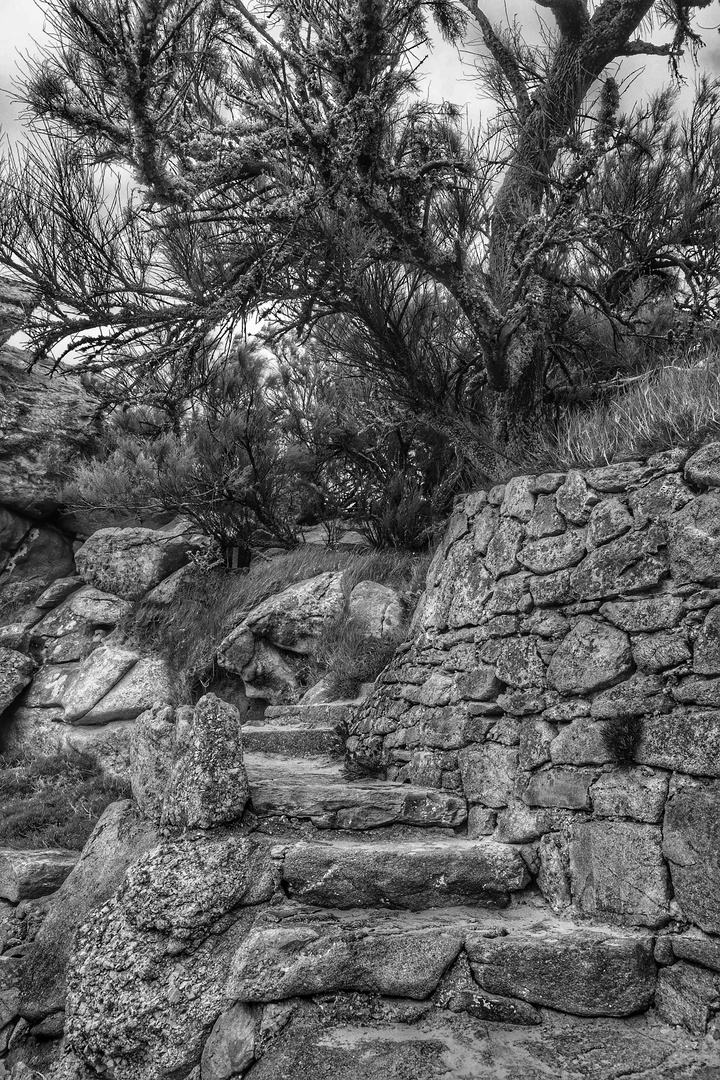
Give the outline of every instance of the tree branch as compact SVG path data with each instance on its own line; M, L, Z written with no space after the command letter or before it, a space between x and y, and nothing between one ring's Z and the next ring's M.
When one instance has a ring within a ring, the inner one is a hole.
M493 27L488 18L479 6L477 0L459 0L470 13L479 25L484 43L501 70L512 90L520 118L524 119L531 111L532 105L527 86L516 58Z
M537 5L551 10L558 26L559 31L564 39L576 40L582 37L589 27L590 23L586 0L534 0Z
M679 49L672 43L667 43L658 45L638 39L627 43L625 47L618 51L619 56L651 55L666 56L675 56L679 57L683 55L683 51Z

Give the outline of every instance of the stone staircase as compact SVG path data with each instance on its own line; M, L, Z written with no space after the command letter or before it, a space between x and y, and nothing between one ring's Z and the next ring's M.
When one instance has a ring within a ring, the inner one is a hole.
M530 884L531 879L520 846L467 837L465 798L453 792L376 779L344 780L334 726L347 717L347 706L318 705L268 708L264 721L243 728L246 767L257 829L274 837L273 854L286 898L261 914L233 966L231 984L239 1000L251 1003L281 1001L291 997L349 992L418 1000L428 999L477 1018L515 1024L538 1024L542 1007L579 1017L623 1017L649 1009L657 986L653 934L646 929L591 926L556 916Z

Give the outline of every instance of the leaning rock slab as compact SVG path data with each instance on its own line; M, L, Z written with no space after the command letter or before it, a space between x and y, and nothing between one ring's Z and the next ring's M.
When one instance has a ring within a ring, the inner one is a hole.
M92 709L123 677L137 662L139 658L138 654L132 650L115 645L102 645L97 648L82 662L71 680L65 687L62 697L65 722L70 723L76 722Z
M705 781L676 776L672 780L665 814L663 834L663 852L668 861L676 899L688 919L709 933L720 933L720 781Z
M150 820L158 824L161 818L163 801L173 764L173 755L175 711L171 706L158 704L142 714L132 726L130 745L130 766L129 773L133 797L141 813Z
M200 1071L201 1080L225 1080L242 1075L254 1059L255 1047L256 1010L243 1004L233 1005L221 1015L215 1023L203 1050Z
M190 553L200 549L195 538L174 533L141 528L109 528L96 531L76 554L77 571L87 584L125 600L138 600L161 581L189 561Z
M653 958L653 938L648 935L615 933L551 919L540 919L533 925L516 929L510 921L506 935L491 936L470 931L466 939L466 948L473 974L479 985L488 991L579 1016L623 1016L644 1010L651 1004L655 989L655 964Z
M50 894L56 891L68 876L78 860L79 854L73 851L50 849L20 850L12 849L0 849L0 898L16 903L28 899L33 899Z
M108 724L113 722L132 720L156 703L168 703L174 698L174 688L170 672L165 661L154 657L144 657L139 660L91 709L75 722L84 725Z

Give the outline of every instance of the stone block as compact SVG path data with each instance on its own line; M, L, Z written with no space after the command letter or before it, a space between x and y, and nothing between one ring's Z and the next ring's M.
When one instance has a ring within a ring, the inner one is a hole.
M555 764L583 765L588 764L602 764L613 760L613 753L609 751L604 737L605 723L584 717L575 720L560 730L557 736L552 742L549 749L551 761Z
M535 506L535 497L530 490L533 478L529 476L517 476L510 479L505 486L505 490L500 512L502 516L515 518L523 522L529 521L533 514Z
M659 1017L667 1023L676 1026L681 1026L696 1035L703 1037L710 1029L716 1037L720 1036L720 976L704 968L682 961L659 971L655 1003Z
M479 747L461 750L458 757L459 765L465 796L470 803L480 803L496 809L507 805L511 797L517 776L518 760L518 750L495 743L488 743Z
M614 497L604 501L593 508L589 521L587 535L587 543L588 549L596 548L627 533L632 526L633 520L624 503Z
M668 791L668 774L641 767L615 770L601 774L591 789L591 795L594 814L601 817L624 817L643 822L658 823L662 818Z
M649 673L654 673L685 664L690 660L691 652L688 642L684 634L676 631L662 631L650 634L640 634L632 640L632 652L635 663L639 671Z
M547 537L527 542L518 554L519 563L534 573L544 575L577 565L586 554L586 538L584 530L570 530L561 535Z
M573 819L573 812L564 809L532 808L520 802L513 801L509 806L500 810L497 815L497 824L494 839L503 844L524 844L535 840Z
M636 528L645 526L650 522L665 522L675 511L679 510L692 500L694 494L679 474L673 474L657 478L641 488L630 493L629 504L634 516Z
M526 525L525 533L528 539L535 540L545 537L561 535L565 531L566 523L557 510L554 499L551 494L537 496L534 512Z
M479 839L483 837L489 836L495 831L496 817L496 812L486 807L478 805L473 805L468 809L467 828L467 834L469 839Z
M56 891L68 876L79 859L79 852L53 849L24 850L4 848L0 850L0 897L13 903L45 896Z
M672 953L676 958L690 961L720 973L720 937L710 937L695 929L686 933L669 935L664 939L670 944Z
M684 704L697 704L707 708L720 708L720 679L697 676L691 676L680 679L671 689L672 697L678 702Z
M654 476L655 469L642 462L633 461L620 462L587 470L585 476L588 484L598 491L605 493L618 493L625 492L629 488L639 484L643 484Z
M693 669L696 674L707 675L720 675L720 604L710 609L706 616L699 633L695 641L693 653Z
M494 647L495 670L499 680L516 689L543 688L545 682L546 667L539 654L534 639L530 637L504 638L492 643ZM487 656L484 650L482 656Z
M566 520L577 525L585 525L588 521L593 507L599 500L597 496L589 490L584 477L579 471L572 470L567 475L565 480L556 493L556 506Z
M656 674L636 674L617 685L594 696L590 708L591 716L595 719L614 719L618 717L627 717L669 713L673 707L672 701L664 692L663 680Z
M374 924L351 918L328 921L306 919L294 923L286 918L280 926L257 926L247 934L234 957L225 989L228 998L250 1003L282 1000L292 997L350 991L416 999L426 999L437 987L443 974L457 957L462 947L464 933L456 926L429 925L418 917L414 920L402 912L395 923L386 916Z
M408 910L422 910L459 905L504 906L509 903L510 893L524 888L530 879L524 863L516 848L489 840L420 840L366 842L346 840L303 842L289 846L285 851L282 874L288 894L299 901L331 908L393 907Z
M553 912L560 914L570 906L572 899L571 895L567 839L564 835L554 832L550 832L541 837L538 847L539 868L537 875L537 885Z
M481 556L485 556L490 542L496 533L499 522L499 508L487 505L473 522L471 541L475 552Z
M649 633L659 630L670 630L679 623L682 616L682 599L670 593L664 593L660 596L641 597L635 600L613 600L608 604L603 604L599 613L616 626L630 634Z
M501 520L493 537L489 543L485 557L485 566L494 579L514 573L520 569L520 564L517 557L522 543L524 533L522 523L512 518L506 518Z
M531 481L530 490L536 494L553 494L561 487L566 478L566 474L561 472L547 472L535 476Z
M711 585L720 583L720 493L714 491L697 497L672 516L669 523L668 546L671 574L677 584L692 582Z
M570 572L570 587L576 598L582 600L611 597L619 594L638 591L657 586L667 574L667 562L659 552L661 537L654 537L649 530L647 534L632 532L590 552L582 562Z
M589 788L597 774L597 770L554 767L533 774L521 794L522 799L527 805L552 808L583 809L589 808L590 804Z
M573 825L569 848L570 872L573 901L579 911L598 920L628 925L661 926L669 920L670 885L667 867L663 858L661 829L654 825L620 821L595 821Z
M218 1017L204 1046L200 1067L201 1080L230 1080L243 1074L255 1058L255 1045L256 1010L241 1003L236 1003Z
M675 776L670 786L663 827L663 852L668 861L676 900L687 918L706 932L720 934L720 782L698 780L685 777Z
M549 666L547 676L549 686L565 694L585 694L614 685L632 670L632 657L629 639L623 631L585 616L581 616L557 649Z
M510 925L505 936L490 937L470 930L466 939L466 949L473 974L479 985L490 992L520 998L533 1004L581 1016L624 1016L647 1009L652 1002L656 979L651 936L635 934L627 936L548 919L516 933Z
M638 763L701 776L720 777L720 710L698 710L678 708L666 715L643 717L640 738L634 752L634 760Z
M715 442L705 445L688 459L685 465L684 474L687 480L699 487L710 488L720 487L720 443Z
M495 585L492 595L486 604L484 610L489 614L514 614L521 610L526 602L530 599L528 589L532 579L531 575L526 572L521 572L502 579Z
M523 723L520 734L519 751L519 764L522 769L533 769L550 761L550 746L557 733L557 727L544 719L539 719Z
M567 603L574 599L575 594L571 582L571 570L561 570L554 573L531 579L529 589L534 604L540 607L557 605Z

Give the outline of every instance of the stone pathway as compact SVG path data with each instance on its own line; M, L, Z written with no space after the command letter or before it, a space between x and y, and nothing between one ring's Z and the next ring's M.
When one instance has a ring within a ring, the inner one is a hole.
M705 1042L656 1022L652 1008L656 978L653 933L647 929L588 925L555 916L538 894L525 890L530 878L519 847L466 837L466 800L453 792L373 779L351 782L343 778L334 727L345 715L342 705L270 707L264 720L242 729L256 828L277 840L273 853L287 899L261 913L234 961L230 984L240 1000L252 1003L301 1002L281 1040L247 1073L251 1080L402 1080L529 1080L626 1077L669 1080L720 1080L720 1044L709 1037Z

